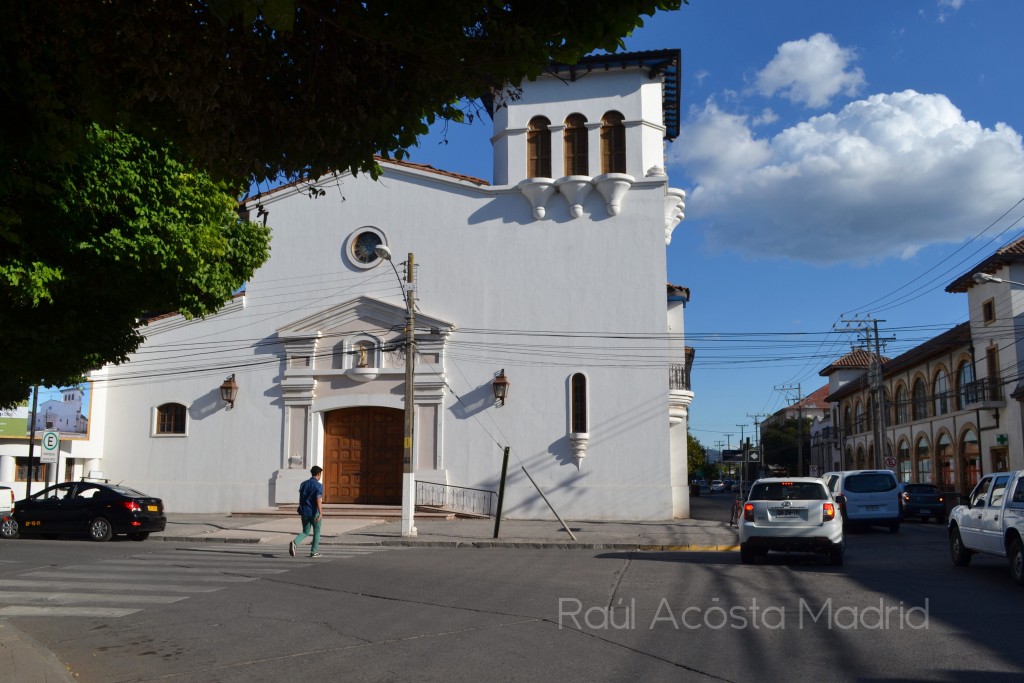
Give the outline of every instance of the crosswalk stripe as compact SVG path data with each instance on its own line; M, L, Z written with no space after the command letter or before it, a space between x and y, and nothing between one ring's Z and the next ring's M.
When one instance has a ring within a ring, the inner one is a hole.
M172 552L145 553L75 565L34 569L0 581L0 618L25 616L119 618L141 611L148 605L168 604L188 599L190 594L213 593L231 585L259 580L264 575L273 575L304 568L327 561L355 557L399 548L371 546L334 546L320 547L321 558L308 558L303 547L300 557L290 557L286 547L206 547L179 548Z
M290 569L284 568L277 569L258 567L251 568L247 567L229 566L191 567L165 566L155 567L143 562L136 563L126 562L115 564L102 563L102 570L112 572L155 573L162 572L170 572L188 574L192 573L199 574L203 573L209 574L221 571L243 571L247 573L272 574L286 573ZM95 570L97 565L78 565L61 568L68 570Z
M125 616L141 611L141 609L113 608L109 607L64 607L30 606L18 605L0 608L0 617L50 616L104 617L117 618Z
M75 571L37 571L21 574L21 576L51 579L99 580L113 578L107 573L90 573ZM197 576L191 575L183 576L169 569L163 573L175 576L177 581L192 582L214 582L235 583L250 582L257 579L250 577L220 575L214 576ZM158 578L150 576L149 579Z
M52 580L45 583L48 588L64 590L81 590L134 591L168 592L177 593L200 592L215 592L223 589L223 587L199 586L183 586L163 584L141 584L127 583L123 581L109 582L81 581L56 581ZM32 580L0 579L0 588L40 588L40 582Z
M109 602L114 598L118 604L168 604L188 599L188 596L124 595L117 595L89 593L60 592L24 591L0 591L0 602L7 602L57 604L74 604L104 602Z

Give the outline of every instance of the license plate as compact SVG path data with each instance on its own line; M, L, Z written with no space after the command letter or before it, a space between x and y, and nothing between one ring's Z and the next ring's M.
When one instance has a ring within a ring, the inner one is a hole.
M866 505L864 509L868 511L876 511L878 510L882 507L878 505Z
M920 508L919 513L923 515L927 515L931 514L931 513L930 509L921 509Z
M147 510L151 512L158 512L158 506L156 505L147 505Z
M775 512L775 516L780 517L785 517L798 516L799 512L795 510L779 510Z

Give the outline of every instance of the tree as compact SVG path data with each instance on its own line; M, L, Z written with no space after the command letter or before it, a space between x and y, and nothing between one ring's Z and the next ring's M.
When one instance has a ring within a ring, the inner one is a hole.
M798 451L798 443L802 438L804 462L806 463L810 453L809 433L810 419L805 418L802 428L797 418L789 418L781 425L774 423L762 423L761 432L762 455L765 466L782 469L786 474L793 475L799 474L797 459Z
M197 166L218 178L235 181L318 175L330 170L375 171L374 154L400 158L437 117L462 120L461 100L486 97L492 89L536 77L552 60L571 64L590 51L620 49L623 37L659 9L678 9L681 0L545 0L433 0L428 4L397 0L199 0L167 2L156 0L53 0L47 3L15 3L6 8L0 59L5 75L0 97L6 115L7 157L60 160L92 123L177 145Z
M692 481L698 472L703 476L707 476L708 472L708 468L706 448L701 444L699 440L688 431L687 438L688 479Z
M269 255L269 230L261 224L240 220L232 188L176 160L170 148L155 148L132 135L91 128L75 162L64 176L43 178L59 190L57 195L24 196L17 209L32 217L36 230L23 230L16 241L6 243L0 263L0 277L5 295L0 299L0 405L11 406L24 399L29 386L39 383L49 386L75 384L87 372L106 363L123 361L144 339L138 322L151 312L179 311L187 316L202 316L217 310Z
M256 180L314 178L330 170L379 173L373 155L401 158L437 117L459 121L466 115L460 105L539 74L552 60L571 63L595 49L616 50L644 15L681 6L679 0L547 0L435 0L431 2L330 0L54 0L7 4L0 28L0 109L5 113L0 151L0 365L0 405L19 400L33 382L63 383L100 364L122 361L142 342L136 319L146 310L177 310L190 316L211 313L265 259L266 234L226 216L227 202ZM134 167L123 157L110 176L95 164L112 144L160 156L163 161ZM168 173L187 178L176 195ZM87 197L94 204L87 210L72 203ZM190 222L203 226L188 236Z

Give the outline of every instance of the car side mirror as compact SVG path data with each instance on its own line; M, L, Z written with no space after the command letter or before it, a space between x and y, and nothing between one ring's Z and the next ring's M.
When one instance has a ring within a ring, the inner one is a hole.
M957 498L960 505L963 505L969 508L971 507L970 500L970 496L961 495Z

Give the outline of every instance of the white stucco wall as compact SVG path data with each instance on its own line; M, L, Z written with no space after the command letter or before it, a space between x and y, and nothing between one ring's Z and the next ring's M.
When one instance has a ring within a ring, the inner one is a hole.
M536 219L529 201L513 186L484 187L410 166L386 164L382 179L333 175L315 183L325 194L312 200L303 187L278 189L258 199L273 230L272 257L250 280L244 297L206 320L187 322L176 316L153 323L145 346L124 366L107 369L94 419L104 419L101 466L108 475L163 498L169 511L233 511L265 508L275 503L275 481L291 487L300 471L323 458L322 412L347 405L403 406L404 376L392 371L366 383L342 375L319 376L307 418L286 410L284 353L277 331L362 296L380 300L400 313L405 307L395 274L385 261L365 270L355 266L345 250L350 235L369 225L384 235L397 265L415 253L417 315L449 323L441 367L419 363L417 381L442 379L439 406L417 404L417 478L454 485L497 490L503 445L512 447L503 514L515 518L550 518L550 512L521 469L524 465L563 517L570 519L666 519L685 507L671 488L668 365L683 362L682 339L667 342L665 235L667 176L638 177L614 217L596 189L585 199L582 216L574 219L563 196L552 198L543 219ZM660 84L639 71L603 73L566 87L562 82L530 84L522 100L496 116L496 129L524 124L541 103L553 123L586 105L598 114L614 108L631 120L660 114ZM590 439L583 462L578 464L569 445L569 377L583 371L588 379ZM188 405L187 436L154 436L154 410L166 401ZM503 368L512 384L505 406L493 406L491 379ZM231 411L220 400L218 385L234 373L240 393ZM361 331L385 340L401 336L401 324L383 330L379 321ZM347 319L334 330L339 336L359 332L358 325ZM320 337L317 354L336 346L338 339ZM659 159L664 131L652 126ZM297 443L307 450L298 463L290 449ZM308 427L308 439L297 441L288 435ZM499 151L498 159L526 151Z

